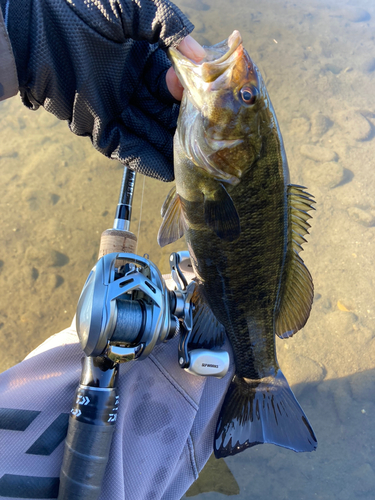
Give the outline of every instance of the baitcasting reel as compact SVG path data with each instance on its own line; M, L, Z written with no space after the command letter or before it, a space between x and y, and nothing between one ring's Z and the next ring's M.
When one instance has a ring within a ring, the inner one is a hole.
M169 291L160 272L154 264L146 258L128 253L113 253L103 256L92 269L86 281L78 303L76 320L78 336L85 354L90 357L103 356L116 363L125 362L134 359L142 359L148 356L157 343L166 342L176 334L180 335L178 354L178 364L192 375L211 376L221 378L227 373L229 366L229 354L225 351L218 351L203 349L187 350L193 325L192 315L193 311L191 300L196 284L193 280L188 284L183 272L191 270L189 252L180 252L171 254L170 260L171 274L176 286L174 291Z
M189 350L189 343L193 329L193 305L191 301L196 284L193 280L188 283L184 274L192 269L188 252L173 253L170 258L171 276L176 286L174 291L169 290L158 268L146 258L135 255L136 238L129 230L135 173L125 167L119 200L113 228L103 232L99 252L99 259L87 278L78 302L76 318L77 333L84 352L80 382L76 390L71 411L60 476L58 500L95 500L99 498L120 403L117 387L119 363L146 358L157 344L179 335L179 342L175 360L181 368L194 375L222 378L229 370L229 354L225 351L201 349Z

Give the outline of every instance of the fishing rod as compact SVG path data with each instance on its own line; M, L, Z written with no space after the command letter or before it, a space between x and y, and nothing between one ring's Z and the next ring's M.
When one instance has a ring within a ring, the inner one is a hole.
M156 345L179 335L176 363L192 375L221 377L227 373L229 366L229 354L225 351L213 351L205 349L188 350L193 324L193 308L191 300L195 287L195 281L188 282L184 274L192 269L189 253L185 251L174 253L170 256L171 275L175 285L174 290L169 290L158 268L148 258L135 255L137 237L129 231L136 174L125 166L113 228L102 232L98 260L86 280L77 305L76 322L77 333L84 353L80 383L76 390L70 415L61 471L58 500L95 500L99 498L120 404L117 388L119 363L145 359Z

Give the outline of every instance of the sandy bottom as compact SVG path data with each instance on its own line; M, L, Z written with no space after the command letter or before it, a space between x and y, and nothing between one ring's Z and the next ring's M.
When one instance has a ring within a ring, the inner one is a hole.
M319 443L318 450L311 454L297 454L269 445L258 446L225 461L211 461L188 495L204 500L219 499L231 494L244 499L373 499L375 495L375 449L373 433L375 427L374 254L375 218L375 93L375 50L373 36L375 25L375 8L370 0L326 2L179 0L178 4L196 24L195 36L202 43L211 44L226 38L236 28L242 33L245 46L263 73L282 131L289 161L292 183L305 185L316 198L317 206L308 243L302 256L314 279L316 295L308 325L292 339L278 342L278 355L284 372L315 430ZM17 97L0 104L0 183L1 187L0 206L0 329L1 371L13 366L46 338L71 323L81 288L97 256L100 233L112 225L123 168L94 151L89 140L75 137L68 128L43 110L33 113L24 108ZM163 272L167 272L169 252L184 247L181 242L162 250L157 246L156 235L160 223L159 208L171 186L137 176L132 232L138 233L141 199L144 190L138 249L139 254L147 253Z

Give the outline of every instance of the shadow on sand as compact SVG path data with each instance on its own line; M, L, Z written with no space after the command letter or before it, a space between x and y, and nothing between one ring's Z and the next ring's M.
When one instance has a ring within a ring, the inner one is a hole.
M343 378L324 381L318 384L300 384L293 387L298 394L298 399L310 421L318 438L318 450L312 453L299 454L271 445L256 446L241 454L222 461L211 458L197 481L192 486L184 498L193 496L198 500L219 500L230 494L239 499L301 500L332 499L348 500L356 499L371 500L375 499L375 441L374 437L375 419L375 370L369 370Z

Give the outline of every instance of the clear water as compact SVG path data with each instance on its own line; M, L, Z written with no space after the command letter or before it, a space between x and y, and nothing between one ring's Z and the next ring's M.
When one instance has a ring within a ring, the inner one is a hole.
M228 494L239 498L287 500L334 499L375 499L375 446L373 436L375 424L375 332L374 323L375 267L373 263L375 227L375 40L375 4L369 0L346 1L206 0L178 0L178 4L196 24L195 37L204 45L224 40L235 28L241 32L245 46L264 76L283 134L293 183L306 185L317 201L317 209L303 257L314 278L316 296L311 316L305 328L291 339L278 342L278 354L282 368L316 432L319 441L318 450L311 454L298 454L269 445L257 446L225 461L212 461L188 494L202 500L221 499ZM0 199L0 328L1 370L11 367L46 338L71 322L82 285L97 256L100 234L105 228L111 227L121 181L122 167L94 151L88 139L75 137L67 127L42 110L34 113L23 107L17 97L0 104L0 184L2 188ZM144 194L139 237L138 254L148 253L164 273L168 271L168 254L182 244L161 250L155 241L160 221L158 209L171 186L138 176L132 230L137 234L143 188Z

